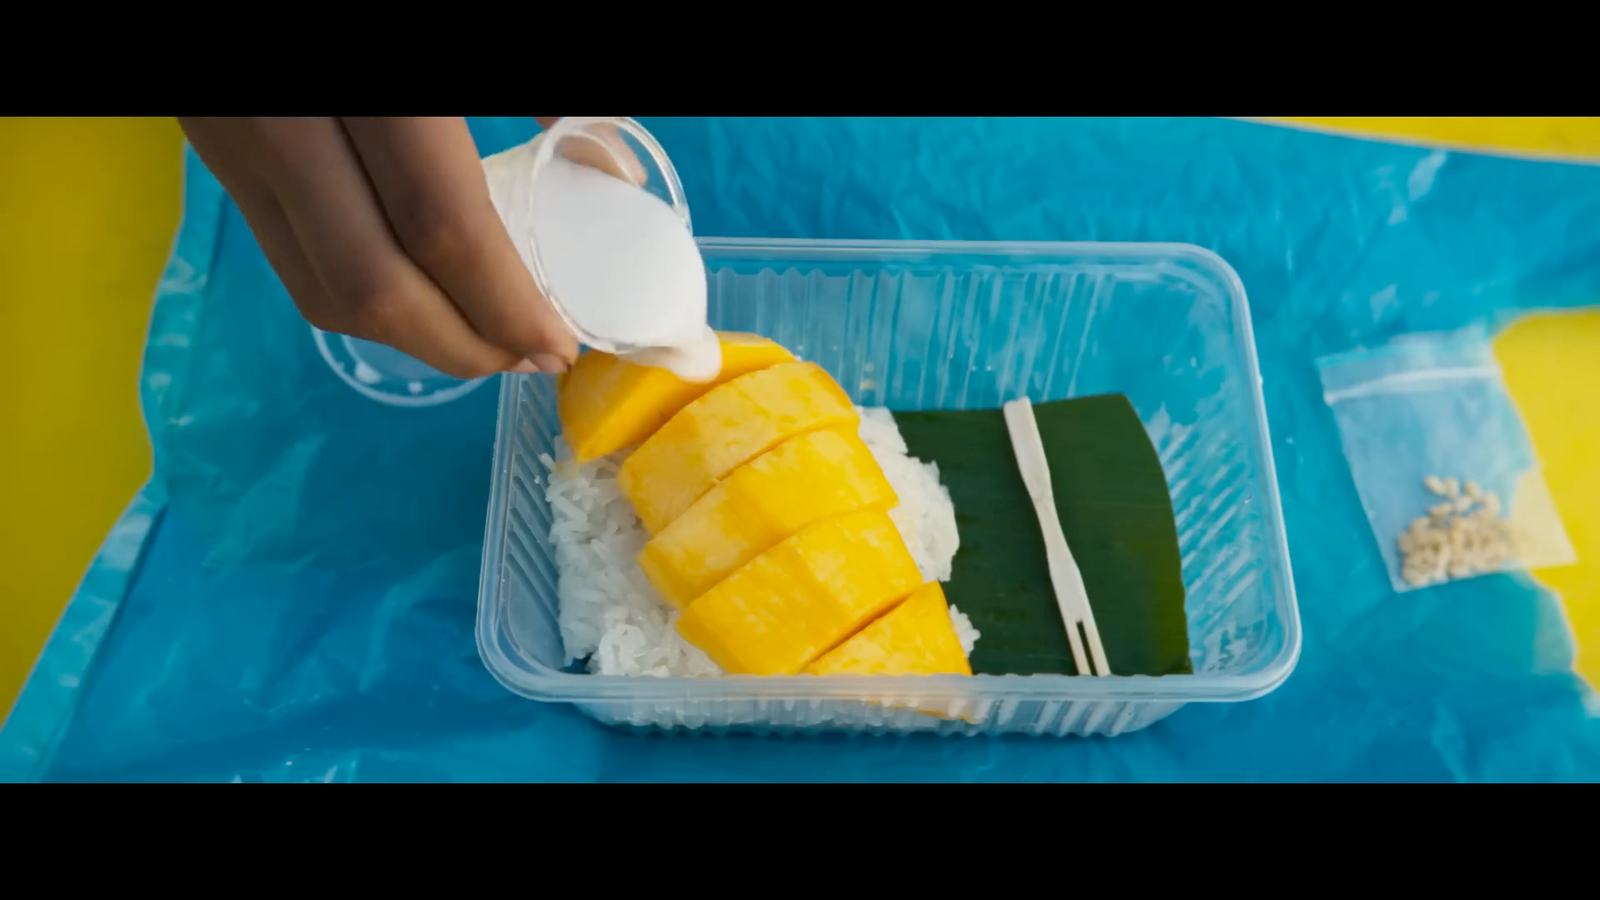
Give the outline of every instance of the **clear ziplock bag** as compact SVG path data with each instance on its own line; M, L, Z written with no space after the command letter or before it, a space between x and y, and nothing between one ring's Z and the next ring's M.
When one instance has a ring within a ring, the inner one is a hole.
M1576 555L1544 479L1527 430L1504 382L1485 330L1469 329L1458 332L1409 336L1375 349L1361 349L1318 359L1325 400L1335 416L1345 456L1395 590L1401 592L1496 572L1575 564Z

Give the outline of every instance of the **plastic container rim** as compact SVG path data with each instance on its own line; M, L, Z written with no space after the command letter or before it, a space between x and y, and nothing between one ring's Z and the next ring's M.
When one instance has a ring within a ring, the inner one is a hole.
M1301 626L1247 297L1240 277L1228 262L1209 249L1187 243L838 240L697 237L703 255L728 255L728 251L775 250L823 254L836 251L868 251L882 255L967 252L989 255L1077 254L1110 257L1165 254L1208 270L1228 291L1239 329L1258 444L1265 473L1267 549L1275 552L1271 571L1277 585L1275 609L1284 624L1284 642L1277 654L1257 671L1247 674L1081 677L1061 675L806 676L724 676L711 678L602 676L553 670L526 675L501 652L494 637L500 614L492 602L503 564L503 542L495 539L508 514L507 495L491 495L486 517L485 544L481 566L476 637L480 657L495 679L515 694L545 702L878 700L890 695L932 700L1028 700L1142 702L1243 702L1272 692L1291 676L1302 650ZM496 475L508 464L519 379L549 376L502 376L492 471Z

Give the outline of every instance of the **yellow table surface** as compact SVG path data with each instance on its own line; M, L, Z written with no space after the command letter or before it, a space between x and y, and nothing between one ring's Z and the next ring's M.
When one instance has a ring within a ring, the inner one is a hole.
M150 472L151 454L138 409L137 374L153 296L180 215L182 137L172 119L8 119L0 119L0 423L0 542L8 561L0 567L0 710L7 708L104 535ZM1564 383L1600 383L1600 313L1528 320L1503 335L1496 347L1545 463L1549 482L1584 565L1540 576L1563 595L1580 649L1580 668L1594 685L1600 680L1600 481L1584 463L1600 454L1600 417L1583 414L1583 394L1551 388ZM1600 118L1302 118L1307 127L1354 129L1368 135L1525 153L1600 155Z

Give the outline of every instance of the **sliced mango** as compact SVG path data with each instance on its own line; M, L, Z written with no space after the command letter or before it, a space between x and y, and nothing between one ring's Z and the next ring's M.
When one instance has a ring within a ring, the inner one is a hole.
M582 354L572 368L559 378L557 407L563 435L579 464L645 441L685 406L715 387L746 374L795 359L787 349L759 335L734 332L718 332L723 364L719 376L709 383L690 383L665 370L626 362L613 355L593 351Z
M951 620L947 602L939 582L931 582L920 587L901 603L836 648L808 665L803 672L814 675L923 675L946 674L972 675L970 665ZM914 705L919 714L939 718L977 721L970 698L958 697L951 699L923 700ZM908 703L891 701L886 704L891 708L905 709Z
M892 675L973 674L952 622L946 600L939 582L930 582L917 589L906 600L837 647L808 665L804 672L815 675Z
M871 510L849 513L811 525L759 555L694 601L677 620L676 628L684 638L702 649L729 674L794 675L920 586L922 576L887 512Z
M633 504L647 533L655 536L734 469L789 438L820 429L847 425L858 428L859 418L848 396L827 372L814 363L793 361L743 375L715 388L688 404L629 456L618 472L618 487Z
M861 509L891 509L899 503L897 497L871 453L854 429L848 427L812 432L789 440L737 469L650 540L638 557L638 564L661 596L676 607L683 608L758 554L813 523L834 515Z

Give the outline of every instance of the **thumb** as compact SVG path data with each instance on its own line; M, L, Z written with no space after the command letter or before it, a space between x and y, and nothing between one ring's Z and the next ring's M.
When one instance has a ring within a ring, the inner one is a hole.
M613 124L596 122L565 131L555 137L560 143L557 151L568 160L597 169L641 187L648 183L649 171L623 134ZM547 134L560 121L562 117L535 117Z

